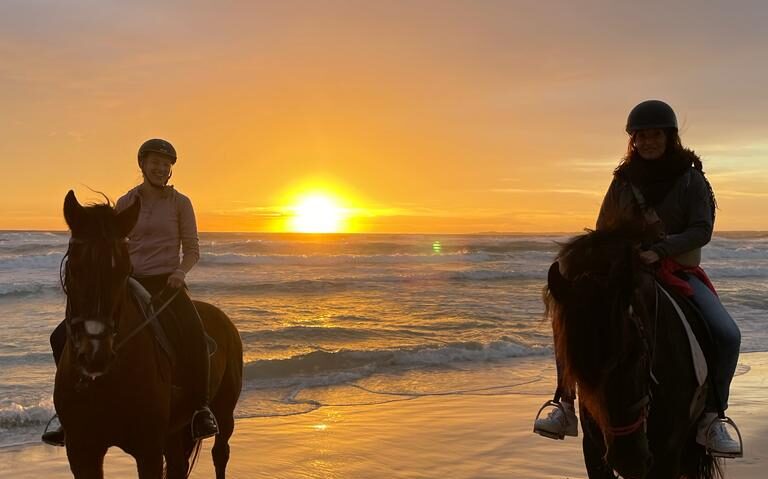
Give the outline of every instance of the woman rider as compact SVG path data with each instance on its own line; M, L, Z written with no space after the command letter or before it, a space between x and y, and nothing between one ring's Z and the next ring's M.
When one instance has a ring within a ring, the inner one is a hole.
M645 263L658 265L662 270L692 270L699 267L702 247L710 241L714 223L715 198L710 185L703 173L701 160L693 151L682 146L675 113L669 105L659 100L648 100L637 105L629 114L626 130L630 136L627 154L614 172L614 177L602 204L596 226L598 230L612 229L636 215L637 207L645 205L650 217L659 220L665 234L639 254ZM723 307L716 295L701 278L693 274L686 274L687 289L693 301L700 309L711 332L718 360L708 365L715 393L710 395L698 428L697 440L715 455L733 457L741 451L741 444L731 437L725 424L716 420L719 411L726 411L730 385L737 364L740 345L740 333L737 325ZM546 436L562 438L566 435L577 436L577 420L573 405L575 395L563 390L562 407L551 410L548 416L536 420L534 431Z
M129 191L116 202L116 210L121 211L140 199L141 209L137 223L128 236L128 247L133 269L132 275L154 296L161 295L165 298L176 292L175 299L168 305L175 317L175 324L163 323L172 341L180 347L176 371L189 372L182 379L195 410L192 419L192 436L197 440L218 434L218 427L214 416L208 407L209 358L206 339L201 320L185 288L185 276L200 259L196 221L191 201L168 183L177 157L174 147L167 141L160 139L150 139L142 144L138 152L138 163L143 176L143 183ZM66 330L61 326L50 336L57 364L66 340ZM64 430L59 428L43 434L43 442L56 445L64 445ZM182 253L181 262L179 256L180 248Z

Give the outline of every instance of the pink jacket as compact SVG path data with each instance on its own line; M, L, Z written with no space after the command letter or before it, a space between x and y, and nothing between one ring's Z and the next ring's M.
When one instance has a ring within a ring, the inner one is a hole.
M199 260L199 249L197 227L193 207L189 198L175 190L173 186L166 187L161 198L154 200L147 199L137 186L118 199L115 209L122 211L133 203L136 197L141 198L141 208L138 220L128 237L128 247L133 269L133 276L140 277L172 273L177 270L182 270L186 275ZM179 253L181 248L182 255L181 261Z

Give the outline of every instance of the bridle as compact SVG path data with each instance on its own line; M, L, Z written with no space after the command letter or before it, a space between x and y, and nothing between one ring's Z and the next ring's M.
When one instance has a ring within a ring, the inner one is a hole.
M150 299L150 311L141 310L145 320L122 337L120 341L116 341L119 331L119 322L121 314L122 301L116 301L112 304L112 308L108 315L94 316L73 316L71 301L67 300L65 323L68 337L71 342L74 338L74 327L82 325L83 335L89 340L99 341L112 338L114 344L112 349L115 354L130 340L134 337L145 327L153 321L165 310L181 291L180 289L175 291L157 308L153 307L155 297L162 297L167 290L163 289ZM90 242L86 240L71 238L65 258L69 258L70 248L74 245L83 245ZM115 252L119 243L126 240L123 239L113 241L110 258L112 266L116 265ZM118 289L123 290L127 288L130 277L131 267L129 266L128 272L120 281ZM71 278L71 272L69 268L69 260L67 260L66 271L67 278ZM101 304L101 298L97 296L97 301ZM94 327L93 323L97 323L100 327ZM68 294L66 286L64 291Z
M97 307L95 315L83 314L74 315L70 296L71 292L68 283L72 281L71 257L72 247L91 244L94 240L87 240L74 237L70 239L67 251L64 257L66 261L64 278L62 280L62 284L67 295L65 323L68 339L74 344L75 335L74 328L81 327L81 334L89 340L100 341L111 338L114 340L118 333L122 301L118 298L122 295L116 295L116 300L110 302L109 311L101 312L101 306L105 301L104 294L106 290L111 292L111 288L96 287L96 301ZM111 269L117 264L116 253L119 243L126 241L122 239L113 240L103 239L111 242L110 255ZM119 280L118 290L123 290L127 287L127 283L130 276L130 265L125 276ZM101 278L103 282L107 278ZM110 269L110 273L115 270Z
M643 342L643 358L648 365L648 376L644 382L644 386L645 394L637 401L627 408L627 412L631 414L637 412L637 418L626 425L616 426L609 424L606 432L613 437L618 437L631 435L641 428L647 430L647 420L650 410L652 398L651 382L658 386L659 383L653 371L658 324L659 308L659 284L654 280L654 290L655 294L654 321L653 336L649 338L649 334L640 316L636 314L632 305L629 305L627 312Z

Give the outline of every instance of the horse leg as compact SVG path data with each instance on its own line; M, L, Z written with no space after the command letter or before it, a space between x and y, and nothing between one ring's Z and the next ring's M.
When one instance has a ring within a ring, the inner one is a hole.
M165 455L167 471L166 479L182 479L186 478L188 467L188 455L186 452L184 442L184 432L186 432L186 427L181 430L169 436L166 445Z
M606 463L604 459L606 452L602 434L595 421L586 409L580 403L579 408L579 413L582 425L583 439L583 452L585 464L589 479L615 479L616 477L611 468Z
M97 447L85 449L75 449L68 444L67 451L67 455L71 471L75 479L103 479L103 465L104 459L107 449L106 447Z
M230 447L228 443L234 429L234 419L231 413L218 420L219 430L219 434L215 437L215 441L212 450L212 455L216 473L216 479L225 479L225 474L226 468L230 455Z
M230 455L230 447L228 443L234 431L234 411L241 385L241 380L239 375L225 377L212 403L212 410L216 416L219 428L219 434L215 437L215 441L212 450L212 456L216 473L216 479L225 479L225 473Z
M158 451L135 456L137 464L138 476L139 479L162 479L163 473L163 456L162 451L158 450Z

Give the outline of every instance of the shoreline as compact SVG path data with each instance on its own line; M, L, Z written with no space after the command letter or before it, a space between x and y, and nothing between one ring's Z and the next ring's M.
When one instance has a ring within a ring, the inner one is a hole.
M228 478L292 478L301 477L334 478L449 478L454 479L519 477L531 479L552 478L585 478L581 449L581 436L560 441L546 439L532 433L532 420L539 407L550 396L540 392L555 383L550 357L523 361L478 373L476 384L497 384L504 379L505 370L520 383L505 389L475 390L394 399L376 404L328 405L300 415L238 419L231 442L232 454L228 470ZM729 412L740 427L745 443L745 458L727 461L725 469L726 478L761 479L768 464L768 414L764 410L765 388L768 383L768 351L741 354L740 364L750 367L734 379ZM70 478L64 449L39 444L0 448L0 469L19 479L38 479L41 475ZM113 447L105 461L105 475L115 478L136 478L133 459ZM206 440L192 478L212 477L213 471L210 456L211 440ZM533 383L519 382L522 374L534 378Z

